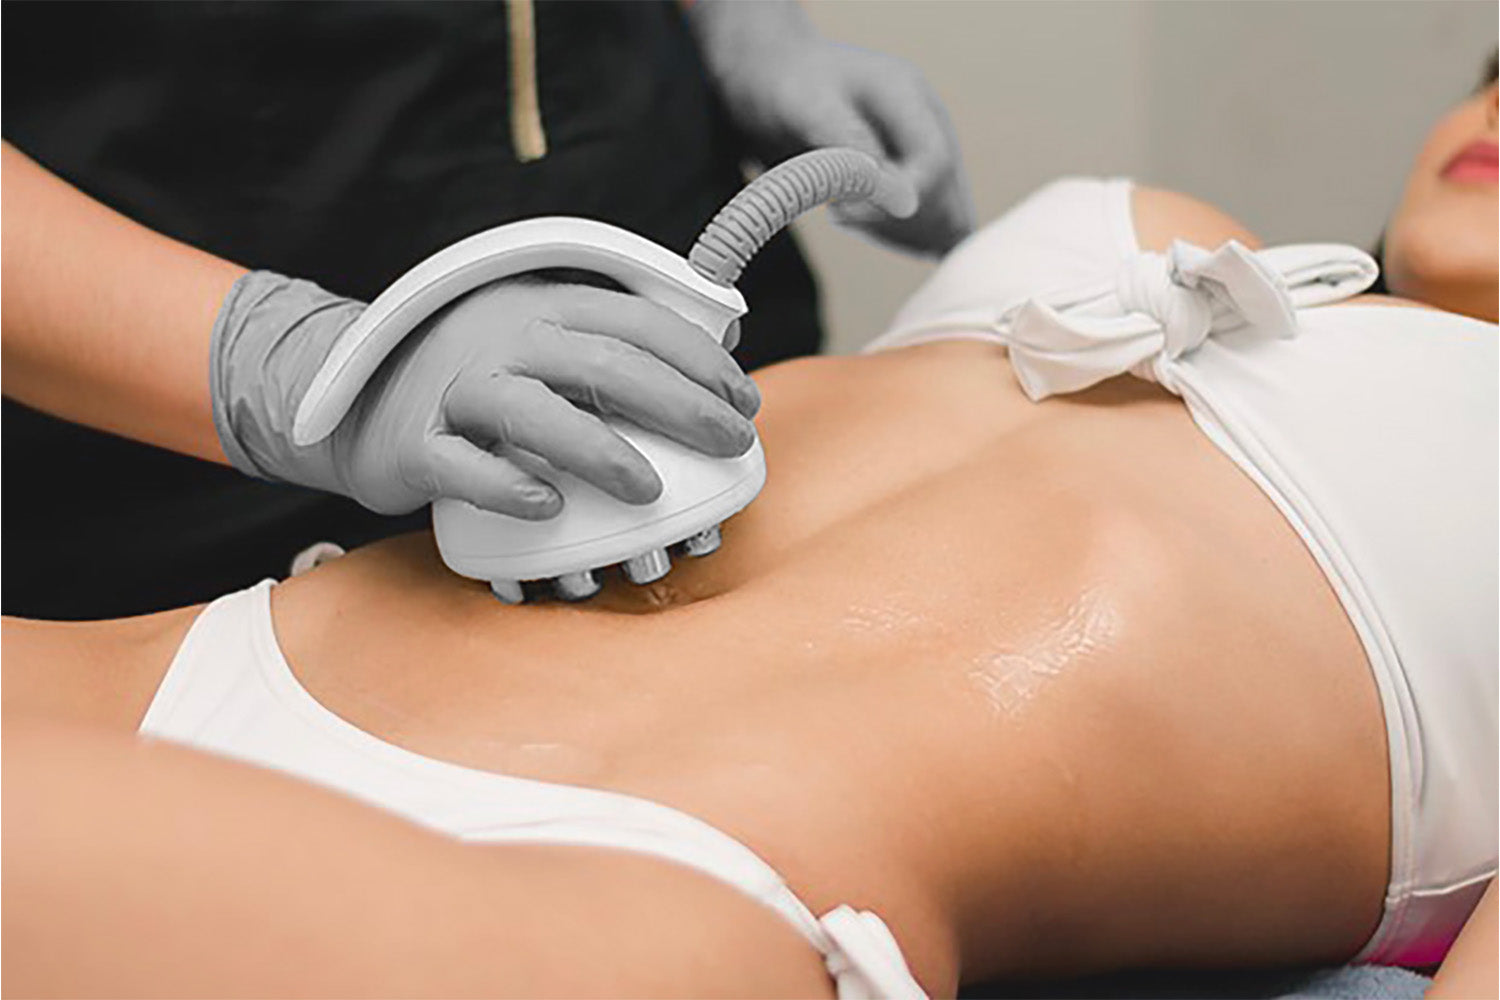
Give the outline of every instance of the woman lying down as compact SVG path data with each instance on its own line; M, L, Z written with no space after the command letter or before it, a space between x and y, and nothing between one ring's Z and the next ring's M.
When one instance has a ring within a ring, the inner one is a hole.
M761 431L772 475L762 496L727 526L724 549L642 591L617 582L592 603L509 606L443 568L426 534L369 547L290 580L152 617L77 625L5 623L7 984L18 994L952 995L961 982L1140 967L1441 961L1496 875L1496 189L1462 152L1496 137L1494 82L1434 130L1385 243L1391 285L1405 300L1355 295L1375 278L1371 260L1347 246L1253 249L1252 234L1205 204L1121 182L1062 181L1041 190L956 251L868 357L802 360L763 372ZM1494 899L1487 900L1438 979L1438 991L1494 982ZM108 734L156 736L142 747Z

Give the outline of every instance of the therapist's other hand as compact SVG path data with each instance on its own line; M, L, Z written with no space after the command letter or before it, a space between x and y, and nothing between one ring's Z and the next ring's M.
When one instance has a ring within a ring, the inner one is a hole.
M616 415L713 456L741 455L752 445L759 395L753 383L711 337L666 308L632 295L580 285L508 280L475 290L434 315L406 337L370 380L331 437L308 447L291 444L291 424L297 405L335 339L364 308L307 282L252 271L227 298L216 330L213 380L215 417L225 451L243 472L346 494L377 512L400 515L441 497L463 499L482 508L528 519L548 519L561 511L563 499L547 478L554 468L568 471L627 503L646 504L659 497L663 484L646 458L599 418Z
M769 164L816 146L851 146L869 153L907 175L919 192L919 210L908 219L895 219L864 203L835 208L839 220L899 249L923 255L942 255L973 231L975 215L954 129L939 98L914 66L899 58L830 41L816 32L797 3L786 0L698 0L689 12L707 65L731 116Z

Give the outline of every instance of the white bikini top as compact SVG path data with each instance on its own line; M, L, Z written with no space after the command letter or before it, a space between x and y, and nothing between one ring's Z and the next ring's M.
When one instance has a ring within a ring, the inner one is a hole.
M892 933L876 914L841 905L820 917L813 915L769 864L740 842L708 824L668 806L619 793L513 777L442 762L384 742L328 711L301 685L280 650L272 627L269 581L216 600L199 614L178 650L140 726L140 733L276 770L328 787L459 839L490 843L519 842L611 848L644 853L691 867L727 883L781 914L821 955L842 999L924 997Z
M1430 309L1373 304L1318 308L1365 290L1377 275L1375 263L1355 247L1301 244L1252 252L1233 241L1211 251L1177 242L1167 254L1143 253L1134 237L1130 182L1066 179L1046 186L952 252L869 351L957 337L1003 342L1021 388L1036 401L1127 373L1157 382L1184 400L1195 422L1275 503L1317 559L1358 633L1381 690L1390 744L1394 799L1391 899L1402 899L1401 932L1372 942L1365 957L1411 958L1451 936L1496 868L1497 482L1497 326Z

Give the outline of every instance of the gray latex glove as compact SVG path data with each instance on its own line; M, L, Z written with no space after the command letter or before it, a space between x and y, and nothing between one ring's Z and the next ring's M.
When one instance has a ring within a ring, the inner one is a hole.
M688 14L706 65L735 124L751 140L764 163L773 163L816 146L851 146L882 159L909 176L920 196L918 211L908 219L894 219L866 204L835 207L839 221L908 252L931 255L943 254L974 230L975 215L955 133L941 102L914 65L898 58L830 41L817 33L797 4L788 0L697 0Z
M342 493L383 514L407 513L440 496L463 499L483 508L532 520L553 517L562 509L562 496L545 480L550 466L569 471L625 502L639 504L657 499L663 487L650 462L594 414L616 414L714 456L740 455L752 445L759 392L721 346L676 313L640 297L579 285L508 280L469 293L414 330L384 362L331 437L308 447L295 446L290 435L297 406L334 341L363 310L364 304L333 295L314 284L258 270L242 277L226 298L214 327L210 374L215 422L224 451L238 469L252 475Z

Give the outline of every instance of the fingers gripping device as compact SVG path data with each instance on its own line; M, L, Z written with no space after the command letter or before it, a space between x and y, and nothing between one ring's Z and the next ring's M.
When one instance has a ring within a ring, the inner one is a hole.
M541 217L499 226L457 242L416 265L385 290L337 340L298 406L292 436L298 445L312 444L332 433L387 355L417 326L448 303L482 285L529 271L561 267L592 271L676 312L720 343L748 306L733 284L755 253L793 219L823 202L869 200L896 217L908 216L916 209L916 193L901 176L882 171L874 159L853 149L822 149L791 159L762 174L719 211L685 258L639 235L595 220L571 217ZM498 598L512 604L523 600L522 581L550 581L555 594L567 600L587 599L600 589L596 571L619 562L630 581L641 586L664 577L671 568L671 551L698 558L719 548L719 524L749 504L765 484L766 468L760 441L737 458L713 458L623 420L604 415L604 421L654 465L664 486L660 498L641 507L624 503L570 474L554 468L545 475L564 497L562 513L546 521L531 521L487 511L453 498L433 502L433 525L442 560L456 573L489 582Z

